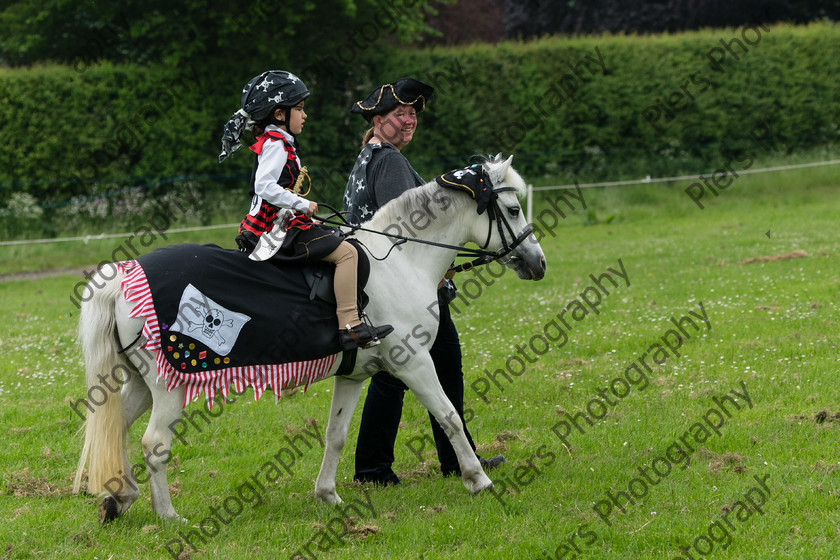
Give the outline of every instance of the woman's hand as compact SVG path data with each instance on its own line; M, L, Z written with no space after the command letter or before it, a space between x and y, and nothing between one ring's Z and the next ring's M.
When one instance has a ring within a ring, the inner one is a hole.
M305 214L307 217L311 217L317 212L318 208L318 207L317 203L313 201L309 201L309 207Z

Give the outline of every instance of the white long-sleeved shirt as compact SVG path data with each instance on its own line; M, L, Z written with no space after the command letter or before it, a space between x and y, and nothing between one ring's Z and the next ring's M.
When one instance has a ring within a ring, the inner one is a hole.
M288 160L288 155L285 148L281 142L269 139L264 144L261 152L258 156L258 166L256 171L254 184L255 198L252 202L250 214L255 216L258 211L263 200L279 208L290 208L304 213L309 207L309 201L278 184L282 171ZM287 139L289 143L293 145L293 136L289 133L274 125L268 125L265 131L275 131L280 133Z

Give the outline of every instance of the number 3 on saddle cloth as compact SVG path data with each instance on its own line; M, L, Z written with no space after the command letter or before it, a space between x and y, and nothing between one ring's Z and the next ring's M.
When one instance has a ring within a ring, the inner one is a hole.
M267 388L272 388L277 399L281 389L310 383L331 374L351 373L355 360L355 351L343 353L339 340L333 286L334 265L323 261L304 266L293 265L279 266L271 262L255 262L245 253L212 245L180 244L158 249L133 261L118 263L126 275L122 284L123 296L134 305L131 316L147 319L142 333L146 340L143 347L157 352L158 377L166 378L168 390L186 384L185 406L204 390L210 405L219 388L225 397L231 383L239 393L249 386L254 386L256 399ZM359 246L359 308L363 309L369 300L363 290L369 275L369 261Z

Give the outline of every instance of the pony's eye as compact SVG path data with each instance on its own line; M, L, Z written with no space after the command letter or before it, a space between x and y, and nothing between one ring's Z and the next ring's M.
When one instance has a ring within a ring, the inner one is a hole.
M520 212L520 208L518 207L508 207L508 211L509 213L512 217L516 217L518 216Z

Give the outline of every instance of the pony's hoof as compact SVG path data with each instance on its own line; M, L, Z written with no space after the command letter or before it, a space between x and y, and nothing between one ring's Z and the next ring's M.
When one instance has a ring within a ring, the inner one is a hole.
M101 524L107 523L115 519L119 516L119 506L116 500L113 496L107 496L100 504L98 512L98 517Z
M493 483L489 481L489 484L477 488L473 493L474 494L478 494L485 491L491 491L495 488Z
M188 524L188 519L180 516L173 509L171 512L164 514L158 514L161 519L165 522L168 523L185 525Z
M493 483L488 477L484 476L482 480L471 485L467 487L473 495L479 494L480 492L494 489Z
M337 505L342 503L341 499L335 491L329 492L316 492L316 497L320 500L324 502L328 503L332 505Z

